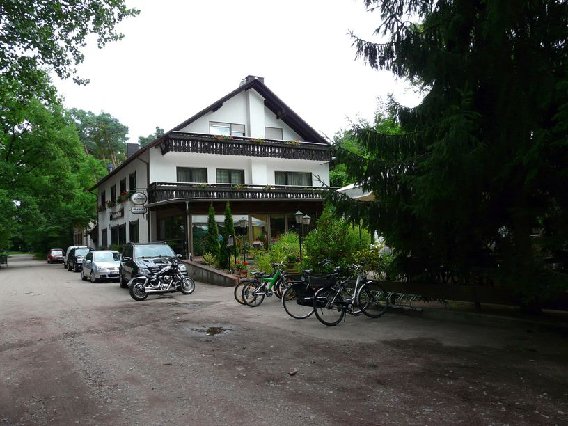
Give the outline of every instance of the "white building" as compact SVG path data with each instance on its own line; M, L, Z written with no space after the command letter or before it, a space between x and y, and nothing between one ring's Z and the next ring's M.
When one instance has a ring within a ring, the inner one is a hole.
M128 242L168 241L179 253L201 254L201 238L206 232L207 212L211 203L215 209L217 222L222 225L226 202L229 201L237 231L252 243L265 246L284 232L297 226L293 215L299 210L315 218L322 210L322 185L329 185L330 144L277 97L264 83L261 77L247 76L238 88L174 128L155 141L137 151L118 167L97 183L98 199L97 247L103 247ZM145 215L132 213L133 204L128 196L136 191L148 196Z

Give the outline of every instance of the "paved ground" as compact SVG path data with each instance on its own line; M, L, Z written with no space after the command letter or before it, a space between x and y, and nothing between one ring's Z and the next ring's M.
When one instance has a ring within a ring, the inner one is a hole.
M480 326L391 313L377 320L351 316L337 327L324 327L314 318L299 321L287 316L274 297L254 309L240 306L233 300L232 289L199 284L193 295L150 296L145 302L136 302L116 283L82 283L78 274L65 271L62 266L22 258L11 258L9 267L0 271L0 424L94 424L289 425L476 424L547 425L568 423L568 340L565 334L524 323L506 322ZM224 333L207 335L209 327L223 327Z

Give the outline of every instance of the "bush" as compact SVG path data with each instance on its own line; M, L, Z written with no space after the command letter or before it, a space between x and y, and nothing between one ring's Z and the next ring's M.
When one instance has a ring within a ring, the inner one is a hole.
M327 205L318 220L315 228L306 236L304 245L306 254L303 264L304 267L312 269L316 272L329 272L329 268L322 268L322 264L326 261L331 261L330 268L339 266L343 269L348 270L352 269L353 264L358 264L357 252L369 247L371 240L371 235L366 229L358 227L354 227L342 217L337 215L334 208L330 205Z
M392 280L397 277L396 258L391 249L386 246L383 241L380 241L360 250L355 254L355 258L365 271L374 273L378 279L388 280Z

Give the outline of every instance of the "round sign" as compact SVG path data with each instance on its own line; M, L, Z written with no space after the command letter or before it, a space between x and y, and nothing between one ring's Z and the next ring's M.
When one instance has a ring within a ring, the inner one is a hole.
M140 205L144 204L147 200L147 196L143 193L135 193L131 195L131 200L133 204Z
M134 214L144 214L147 212L147 208L144 206L137 205L131 207L131 212Z

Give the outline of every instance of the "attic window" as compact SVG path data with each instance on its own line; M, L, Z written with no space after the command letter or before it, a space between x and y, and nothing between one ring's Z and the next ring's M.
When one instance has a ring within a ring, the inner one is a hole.
M230 123L216 122L210 122L210 134L214 135L235 136L245 136L245 126L241 124Z
M265 130L265 134L267 139L278 140L283 140L283 130L282 128L272 127L266 127Z

